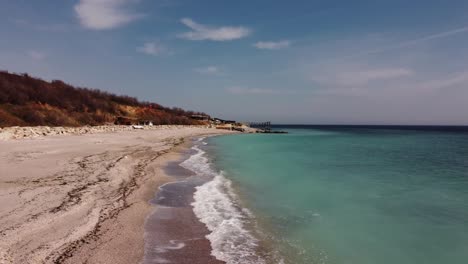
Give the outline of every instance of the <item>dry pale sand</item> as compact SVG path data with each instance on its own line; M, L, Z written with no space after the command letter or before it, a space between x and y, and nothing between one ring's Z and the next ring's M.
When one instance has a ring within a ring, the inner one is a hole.
M163 171L163 166L168 162L178 158L176 150L191 137L232 132L204 128L186 127L179 128L133 131L67 136L53 136L37 139L0 141L0 263L138 263L142 260L144 252L144 223L146 218L154 208L147 201L153 197L158 186L171 180Z

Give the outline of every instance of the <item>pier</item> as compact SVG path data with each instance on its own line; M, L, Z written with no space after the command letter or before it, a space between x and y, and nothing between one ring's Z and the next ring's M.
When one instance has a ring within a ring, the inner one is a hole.
M269 121L265 122L253 122L249 123L249 125L251 128L255 128L260 129L264 131L271 131L271 122Z
M283 131L278 131L272 130L271 123L272 122L268 121L266 122L251 122L249 123L249 127L256 129L256 133L273 133L284 134L288 132Z

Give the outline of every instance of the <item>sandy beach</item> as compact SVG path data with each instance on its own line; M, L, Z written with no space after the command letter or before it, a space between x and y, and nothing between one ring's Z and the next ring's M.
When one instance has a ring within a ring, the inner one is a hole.
M191 138L204 135L212 135L232 132L198 127L165 127L160 129L144 130L135 130L78 135L58 135L29 139L0 141L0 263L139 263L143 261L144 252L145 219L159 208L149 203L160 185L174 180L165 173L164 167L169 163L180 159L180 152L189 145ZM209 256L210 247L208 241L199 241L199 254ZM184 218L189 222L194 220L190 218Z

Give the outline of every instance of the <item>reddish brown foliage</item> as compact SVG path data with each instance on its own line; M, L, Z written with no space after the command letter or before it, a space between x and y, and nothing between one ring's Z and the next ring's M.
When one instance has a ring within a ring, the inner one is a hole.
M113 123L118 116L128 117L140 120L148 120L156 124L197 124L190 117L194 112L176 108L167 108L155 103L140 102L135 98L127 96L120 96L95 89L77 88L58 80L47 82L40 79L30 77L26 74L21 75L4 72L0 72L0 127L10 126L39 125L62 126L97 125L108 123Z

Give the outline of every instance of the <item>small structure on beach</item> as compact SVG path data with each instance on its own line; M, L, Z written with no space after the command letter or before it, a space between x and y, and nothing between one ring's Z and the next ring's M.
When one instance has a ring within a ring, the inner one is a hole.
M243 123L232 120L225 120L218 118L214 118L210 120L212 128L213 126L217 129L233 130L242 132L247 133L287 133L287 132L275 130L272 130L271 121L263 122L249 122Z
M190 116L191 118L191 119L203 121L208 121L210 120L210 116L206 115L195 114Z
M131 126L129 125L146 126L153 126L153 124L154 124L152 120L146 120L128 117L120 116L118 116L114 122L115 125L126 125Z
M143 126L153 126L153 122L150 120L138 120L138 125Z
M216 124L235 124L238 123L234 120L224 120L219 118L215 118L211 120Z
M232 130L233 130L233 125L231 124L218 124L220 125L216 125L216 129Z

